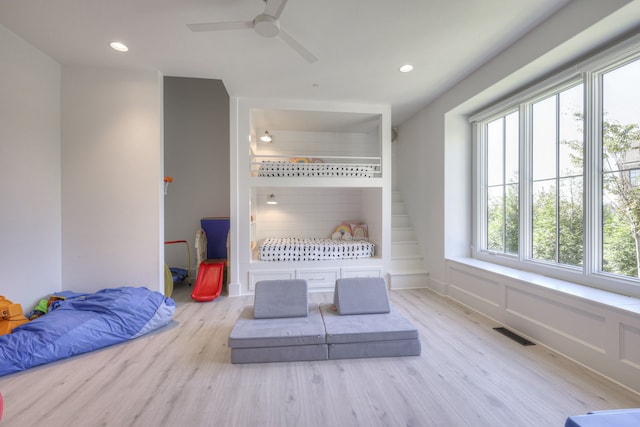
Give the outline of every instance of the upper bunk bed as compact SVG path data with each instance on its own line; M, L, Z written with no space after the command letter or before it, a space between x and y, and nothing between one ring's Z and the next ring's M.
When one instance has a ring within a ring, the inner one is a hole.
M255 185L266 185L264 181L276 181L283 185L304 186L314 179L329 179L328 185L360 185L356 181L369 180L363 186L372 186L381 185L370 181L379 181L383 174L382 144L380 134L380 115L354 113L342 114L326 112L322 113L305 111L271 111L259 110L252 111L251 122L250 153L250 175ZM330 178L341 178L347 180L334 180Z
M277 156L271 155L253 155L251 165L251 175L255 177L288 178L294 177L315 178L325 178L329 177L342 178L379 178L382 172L381 165L381 157L329 156L316 157L308 155L296 155L292 156L286 155Z

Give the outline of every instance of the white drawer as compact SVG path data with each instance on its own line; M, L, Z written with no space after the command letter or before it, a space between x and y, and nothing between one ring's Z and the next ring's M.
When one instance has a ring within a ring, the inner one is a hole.
M306 280L309 289L320 288L326 288L333 289L336 281L339 277L339 269L298 269L296 272L296 279L302 279Z
M264 280L283 280L294 279L295 275L294 270L275 270L271 271L249 271L249 290L254 292L255 288L255 283Z
M380 268L376 267L359 267L357 268L341 268L341 278L352 278L373 277L381 277L381 272Z

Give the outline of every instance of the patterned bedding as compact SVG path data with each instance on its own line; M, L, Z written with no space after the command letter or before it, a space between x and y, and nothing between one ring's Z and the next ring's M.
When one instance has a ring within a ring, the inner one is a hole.
M259 247L259 259L265 261L307 261L324 260L368 258L373 256L375 251L375 245L370 242L362 240L356 241L350 241L314 238L266 238Z
M302 163L282 161L265 161L260 164L258 172L258 176L265 177L362 177L369 178L374 177L377 165L357 164L331 163Z

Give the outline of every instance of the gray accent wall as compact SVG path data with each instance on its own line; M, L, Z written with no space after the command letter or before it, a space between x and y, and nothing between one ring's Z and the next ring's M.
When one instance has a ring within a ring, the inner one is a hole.
M229 96L221 80L177 77L164 77L164 173L174 180L169 186L165 200L165 241L180 240L189 240L192 268L195 268L195 257L194 238L202 217L228 217L230 213L229 125ZM165 260L170 267L186 268L186 250L184 244L165 246Z

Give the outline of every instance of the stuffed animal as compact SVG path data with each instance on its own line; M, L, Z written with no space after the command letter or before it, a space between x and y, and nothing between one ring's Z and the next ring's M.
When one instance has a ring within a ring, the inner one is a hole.
M0 296L0 335L8 334L16 327L28 322L28 319L22 314L22 308L20 304L15 304L8 300L4 296Z
M352 240L351 230L349 226L344 224L338 226L335 231L332 235L332 239L335 240L345 240L349 241Z

